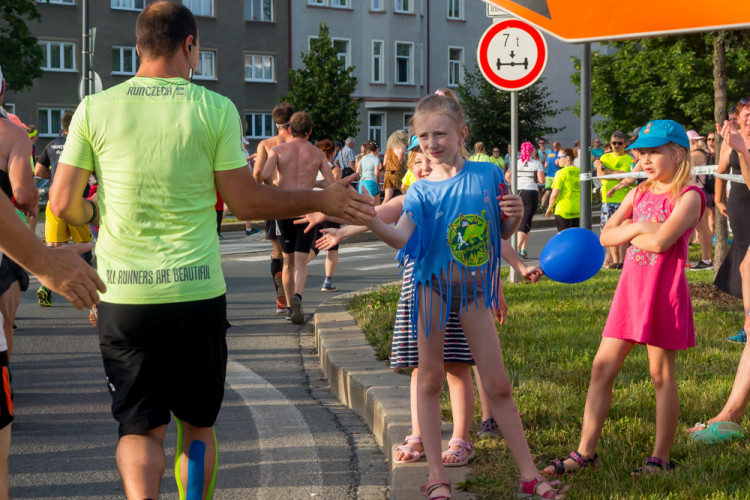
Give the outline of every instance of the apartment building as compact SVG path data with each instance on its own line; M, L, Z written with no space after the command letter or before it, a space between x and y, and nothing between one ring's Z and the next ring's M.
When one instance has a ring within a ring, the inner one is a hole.
M270 112L280 96L284 94L288 86L290 9L288 1L279 0L182 0L196 15L200 41L200 65L194 77L195 82L230 98L244 119L248 138L254 143L273 134ZM37 7L42 21L30 23L30 30L38 39L44 54L43 77L35 81L32 91L15 93L11 88L5 99L5 108L17 114L24 122L38 126L40 138L37 151L59 133L61 115L68 110L75 110L79 102L79 85L82 75L81 44L82 22L82 0L37 0ZM105 88L121 83L134 75L139 63L135 48L135 24L137 16L150 1L142 0L88 0L90 26L96 29L92 66Z

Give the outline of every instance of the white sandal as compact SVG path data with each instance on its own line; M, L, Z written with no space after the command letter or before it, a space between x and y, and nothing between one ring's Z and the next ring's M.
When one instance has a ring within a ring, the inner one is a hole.
M403 444L397 446L395 450L396 452L403 451L409 454L411 458L407 460L398 460L394 458L394 462L395 461L399 463L411 463L419 461L423 457L423 452L416 451L408 445L409 442L413 442L418 444L422 444L421 436L417 435L407 435L404 440Z

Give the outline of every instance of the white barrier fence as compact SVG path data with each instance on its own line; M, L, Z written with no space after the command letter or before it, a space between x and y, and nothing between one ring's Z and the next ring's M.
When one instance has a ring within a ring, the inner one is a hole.
M717 165L709 165L705 166L693 167L692 171L693 175L712 175L733 182L745 184L744 178L740 175L728 174L717 174ZM647 178L646 172L640 171L638 172L629 172L618 174L610 174L602 176L591 177L595 187L601 187L601 179L619 179L632 178L643 179Z

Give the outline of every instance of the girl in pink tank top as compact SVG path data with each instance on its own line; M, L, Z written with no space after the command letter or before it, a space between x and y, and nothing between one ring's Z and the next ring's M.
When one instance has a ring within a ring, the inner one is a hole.
M611 404L613 383L626 357L637 344L646 344L651 376L656 395L656 432L653 453L643 466L636 469L632 475L655 473L673 469L674 465L669 459L679 416L679 400L674 371L676 352L695 345L692 308L685 271L690 233L702 216L705 205L704 194L693 184L688 137L683 127L672 120L654 120L643 127L637 140L630 148L640 151L640 163L649 179L628 194L617 211L608 221L601 234L601 245L612 247L630 242L621 276L616 290L599 349L593 362L591 379L584 412L581 440L577 449L564 459L556 460L543 472L560 475L597 463L596 447Z

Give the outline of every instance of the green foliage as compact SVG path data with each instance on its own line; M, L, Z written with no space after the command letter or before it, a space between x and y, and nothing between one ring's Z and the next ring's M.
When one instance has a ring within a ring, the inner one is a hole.
M347 303L347 307L362 329L368 342L374 346L377 360L386 360L390 359L393 328L396 315L397 304L401 288L400 284L383 285L376 291L356 296Z
M302 54L304 68L289 71L289 92L279 100L292 103L297 111L307 111L313 120L312 140L344 138L348 136L355 136L359 130L358 112L360 100L351 98L358 81L352 74L355 66L345 67L345 63L337 58L337 53L332 44L328 27L322 22L317 39L312 39L310 51Z
M602 137L609 137L614 130L628 131L653 119L673 119L687 128L705 132L714 128L713 38L711 33L611 42L605 50L592 52L592 113L604 118L593 125L596 133ZM726 56L728 108L747 92L750 85L750 48L747 44L749 31L721 32L727 46ZM580 88L580 60L574 58L576 72L571 75L571 81ZM578 106L573 110L578 113Z
M34 79L42 76L42 50L35 37L31 35L28 26L28 21L37 20L41 18L36 8L36 2L32 0L3 0L0 4L0 64L7 87L16 91L28 90L32 87Z
M652 455L655 431L655 398L646 347L636 345L625 361L614 384L612 405L598 445L600 461L595 468L560 478L570 489L566 498L587 499L750 499L750 477L747 473L747 464L750 459L750 438L719 445L693 443L684 430L697 421L705 421L721 410L730 392L743 346L727 343L724 338L741 328L743 315L742 302L715 290L712 271L695 271L687 274L691 289L697 347L678 352L675 369L680 402L680 420L670 458L678 464L673 473L633 480L629 473ZM589 281L574 285L564 285L544 278L536 284L503 284L509 311L506 323L498 328L505 365L535 463L541 468L557 457L565 456L579 444L582 417L594 359L621 271L603 270ZM514 498L518 488L518 470L504 440L478 441L470 479L455 488L469 490L480 498ZM373 299L381 304L368 309L373 312L383 310L384 292L359 296L359 310L364 311ZM450 416L449 401L444 395L440 414ZM477 403L474 418L475 431L481 419L481 409ZM746 415L740 423L750 430L750 418ZM398 294L395 288L390 299L395 309Z
M462 104L464 111L468 118L469 135L466 143L472 145L478 141L484 142L486 146L491 146L510 143L510 92L501 91L487 81L475 64L474 71L466 69L463 80L455 90ZM524 141L537 139L558 131L560 129L547 126L546 122L560 112L552 106L557 102L549 98L551 94L547 89L543 78L533 85L519 92L519 144Z

